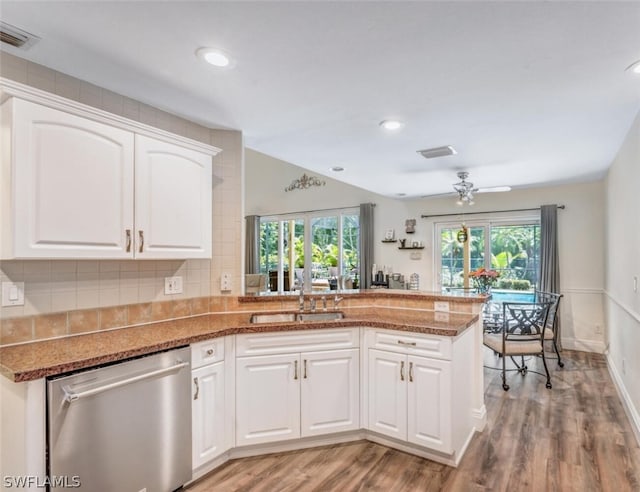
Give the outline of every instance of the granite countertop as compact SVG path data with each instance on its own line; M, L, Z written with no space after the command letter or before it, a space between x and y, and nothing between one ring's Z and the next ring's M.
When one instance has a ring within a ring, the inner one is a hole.
M469 293L448 293L425 291L419 291L395 289L353 289L349 290L339 290L323 291L304 293L305 297L311 296L311 297L331 295L348 295L349 299L375 298L406 299L419 299L435 301L450 301L474 303L485 302L489 296L485 294ZM285 293L262 293L240 296L238 300L245 303L266 301L287 300L299 296L299 292L293 291Z
M74 336L51 340L0 347L0 373L14 382L28 381L152 353L222 336L234 334L366 326L445 336L457 336L478 320L478 314L445 313L428 310L375 307L371 308L346 308L341 310L344 314L344 319L328 321L305 321L250 324L251 312L215 313ZM265 311L272 314L279 311Z

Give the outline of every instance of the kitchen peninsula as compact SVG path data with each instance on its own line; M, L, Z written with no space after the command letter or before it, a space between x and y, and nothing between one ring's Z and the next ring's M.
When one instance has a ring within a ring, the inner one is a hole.
M479 316L485 296L449 296L433 293L384 290L339 292L339 309L333 307L335 291L324 295L328 312L341 312L341 319L252 323L252 314L299 313L297 296L281 295L211 298L207 313L73 336L0 347L0 370L3 395L11 395L2 401L2 475L28 474L43 475L45 468L45 378L191 344L194 375L207 357L224 368L223 386L224 412L215 416L223 425L213 454L199 461L194 447L194 479L233 457L365 438L456 467L475 431L482 431L486 420L483 391L481 328ZM293 404L291 432L280 436L270 430L283 427L281 422L267 422L265 415L280 418L282 408L265 408L267 401L256 400L256 385L270 384L271 379L254 379L258 365L262 377L274 369L273 392L287 399L293 391L299 400ZM345 397L329 408L326 401L337 381L348 381ZM262 428L251 428L256 404L260 406ZM312 413L319 408L335 413L329 417ZM316 299L321 307L323 294L311 294L305 297ZM194 418L194 443L198 438L197 422Z

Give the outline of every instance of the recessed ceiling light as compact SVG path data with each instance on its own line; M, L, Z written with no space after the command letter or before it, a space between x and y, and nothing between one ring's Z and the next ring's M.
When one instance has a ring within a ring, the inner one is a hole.
M391 131L396 131L402 128L405 124L400 121L396 120L384 120L379 123L379 124L383 129Z
M219 49L211 48L201 48L196 51L196 55L208 63L217 67L222 68L230 68L233 66L233 62L230 56L223 51Z
M341 172L345 170L344 167L339 166L335 166L330 168L330 170L334 172Z
M640 74L640 60L637 60L626 68L625 71L629 71L635 74Z

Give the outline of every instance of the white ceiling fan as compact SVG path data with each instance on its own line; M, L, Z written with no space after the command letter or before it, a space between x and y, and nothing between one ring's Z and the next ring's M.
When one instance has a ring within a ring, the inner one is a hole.
M473 205L474 193L482 193L505 192L510 191L512 187L506 186L501 186L482 188L474 187L473 183L467 180L470 174L466 171L459 171L456 176L460 179L459 183L453 183L454 193L448 193L424 196L423 198L432 198L436 197L457 194L458 198L457 204L461 205L467 204L469 205Z

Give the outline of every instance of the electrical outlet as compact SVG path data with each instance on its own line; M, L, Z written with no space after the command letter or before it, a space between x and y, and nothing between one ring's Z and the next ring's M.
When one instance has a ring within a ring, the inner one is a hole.
M449 302L436 301L434 304L434 310L437 311L444 312L448 312L449 310Z
M595 327L595 333L598 334L602 334L602 326L600 324L596 324Z
M636 292L637 292L638 284L638 278L639 277L635 276L633 278L633 291Z
M221 276L220 283L220 290L223 291L231 291L232 287L231 274L227 272L223 272Z
M183 292L183 280L181 276L175 276L173 277L165 277L165 286L164 291L165 295L179 294Z
M622 371L623 375L626 375L626 360L624 357L622 360Z

